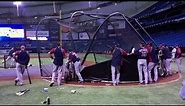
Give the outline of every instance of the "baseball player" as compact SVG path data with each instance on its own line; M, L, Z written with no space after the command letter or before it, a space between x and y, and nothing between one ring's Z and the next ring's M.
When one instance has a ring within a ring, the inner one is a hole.
M139 76L139 81L141 85L143 83L143 79L142 70L144 73L145 84L149 83L148 82L148 78L147 65L147 58L148 50L145 48L144 43L140 43L140 47L137 51L137 55L138 59L137 63Z
M11 60L11 65L13 65L14 61L13 57L13 53L17 50L13 47L12 47L8 54L8 56L5 61L2 61L3 64L6 60L6 62L9 60Z
M13 54L14 59L15 57L16 64L16 68L17 78L15 80L15 85L19 85L22 86L23 84L23 74L25 70L25 69L27 66L30 60L30 58L29 53L25 50L25 46L23 45L20 46L21 50L17 51L14 53Z
M73 79L75 78L75 74L74 63L72 61L73 56L73 52L70 50L67 61L66 62L66 66L69 71L67 72L69 72L68 74L72 80Z
M157 82L158 78L158 74L157 65L158 61L158 57L157 53L158 55L158 50L153 48L153 47L152 43L147 44L147 47L146 47L148 51L147 59L148 65L147 67L148 71L149 82L152 83L153 81L151 76L151 72L154 67L154 82Z
M51 58L52 60L53 58L53 64L54 68L52 72L52 78L50 83L49 86L52 87L56 81L55 77L56 78L57 77L57 83L59 87L61 84L61 79L63 75L63 71L62 73L63 69L63 60L65 57L65 51L59 43L58 42L57 47L51 49L48 53ZM58 77L56 76L58 75Z
M177 47L173 47L172 52L172 60L174 63L175 60L176 48Z
M111 67L112 79L113 86L115 86L119 84L120 80L120 68L122 61L122 55L128 55L128 53L119 47L117 46L119 45L115 45L114 49L112 53Z
M81 62L79 56L77 55L78 54L73 51L71 51L71 54L70 52L68 60L72 62L74 64L74 68L75 72L78 77L79 81L79 83L83 83L84 81L84 80L81 75L80 72L82 67L81 66Z
M172 55L168 47L169 46L162 45L163 58L164 60L163 59L167 72L166 76L171 75L172 75L171 64L171 62L172 58L171 60Z
M178 68L178 72L177 73L179 72L180 74L182 71L182 65L181 67L182 59L181 54L182 54L181 50L179 46L176 46L175 62L176 62Z

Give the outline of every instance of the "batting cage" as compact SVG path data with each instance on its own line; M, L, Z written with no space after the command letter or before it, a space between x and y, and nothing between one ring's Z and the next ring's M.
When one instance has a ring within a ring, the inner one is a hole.
M139 43L143 42L145 43L147 42L142 35L138 32L132 22L131 24L131 19L119 12L113 13L109 15L103 14L95 14L85 13L81 11L78 11L73 13L70 17L64 18L45 18L40 21L37 28L36 33L39 29L39 25L43 21L47 20L51 20L50 24L54 30L59 30L51 34L60 34L58 40L53 41L50 48L55 47L58 42L60 42L65 50L69 52L70 51L76 51L79 56L81 60L81 64L83 68L80 72L85 81L92 80L104 80L108 81L111 80L111 55L114 45L118 45L127 52L130 53L132 48L139 49ZM130 55L122 58L123 63L121 67L121 74L120 81L138 81L137 60L136 55ZM46 49L41 48L40 41L38 41L38 54L40 67L41 77L51 77L52 72L53 68L52 60L47 53L49 49L45 50ZM64 63L67 62L65 58Z
M10 48L3 48L3 50L0 50L0 68L15 68L16 64L15 60L13 58L9 57L8 56L9 50L10 52Z

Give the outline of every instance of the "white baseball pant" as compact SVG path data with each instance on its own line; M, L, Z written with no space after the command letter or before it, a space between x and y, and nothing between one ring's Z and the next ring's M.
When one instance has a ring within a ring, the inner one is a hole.
M63 72L62 72L63 71L63 65L62 66L53 65L54 68L52 72L52 79L51 79L51 83L53 83L56 82L56 77L57 77L57 83L59 85L61 84L61 79L63 75ZM58 76L58 77L57 77Z
M142 83L143 83L143 79L142 70L144 73L145 84L149 83L148 82L148 76L147 67L147 63L146 59L138 59L137 63L139 76L139 82Z
M80 81L84 81L80 73L81 69L81 61L76 61L74 64L75 72L78 77Z
M14 80L17 80L20 85L24 84L23 83L23 74L25 70L26 66L24 65L22 65L18 63L16 63L16 70L17 78Z
M115 67L111 65L112 78L112 82L114 85L119 83L120 81L120 66L117 66ZM116 77L115 75L116 73Z
M175 62L176 62L178 68L178 72L182 72L182 58L180 57L181 58L176 58Z
M170 58L168 59L167 59L163 62L165 62L165 66L168 74L172 75L171 64L172 59Z
M151 71L154 67L154 81L156 82L158 79L158 74L157 65L153 62L149 62L148 65L148 73L149 81L152 82Z

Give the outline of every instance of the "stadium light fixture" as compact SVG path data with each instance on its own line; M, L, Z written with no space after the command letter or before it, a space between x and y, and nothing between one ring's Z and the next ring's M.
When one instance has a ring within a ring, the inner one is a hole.
M18 1L17 2L13 2L14 5L21 5L23 3Z
M16 5L17 9L17 16L19 16L19 5L23 4L21 3L23 2L17 1L12 3L15 5Z
M90 8L91 6L91 1L88 2L89 6Z

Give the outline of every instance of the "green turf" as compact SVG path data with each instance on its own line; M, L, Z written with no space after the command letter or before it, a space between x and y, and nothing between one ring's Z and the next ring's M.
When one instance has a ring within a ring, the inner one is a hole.
M13 84L15 83L8 81L1 81L0 84L0 96L1 96L0 100L0 104L41 104L41 100L42 102L48 95L51 99L51 104L185 104L185 101L182 101L180 97L178 95L179 90L181 86L181 79L180 81L169 84L157 86L151 85L146 86L124 87L111 87L113 86L106 87L102 87L76 86L64 85L59 87L55 86L48 89L49 93L44 93L40 91L45 87L48 87L48 82L41 80L33 80L33 84L29 85L29 84L25 85L22 87L14 86ZM24 87L25 88L29 88L30 90L29 92L22 96L17 96L16 97L15 92ZM72 90L76 90L78 92L75 94L71 94L70 91Z
M185 101L181 100L181 99L178 95L180 89L182 85L182 81L185 77L185 74L183 74L183 77L178 81L169 84L159 85L158 86L152 85L143 86L117 87L109 86L105 87L101 87L79 86L75 86L65 85L58 87L57 86L49 88L49 93L44 93L40 91L45 87L48 87L48 82L41 80L32 80L33 84L30 85L26 80L26 85L22 86L23 87L14 86L14 81L0 81L0 104L41 104L41 101L45 100L45 99L48 95L51 99L51 104L185 104ZM29 88L30 90L29 92L22 96L17 96L16 97L15 92L22 88ZM74 89L78 92L75 94L71 94L70 91ZM177 69L176 65L172 63L172 69ZM34 59L30 61L34 62L32 63L39 62L35 59ZM185 59L183 59L183 70L185 67L184 68L185 60ZM50 62L52 62L48 59L44 60Z
M101 62L111 59L111 56L110 55L100 54L96 54L96 58L97 62ZM52 64L52 62L53 60L49 58L49 56L45 54L41 54L41 57L48 56L48 58L41 58L41 63L44 64ZM88 55L86 60L89 61L95 62L93 54L90 54ZM34 65L38 65L38 58L31 58L30 63L32 63ZM79 54L79 56L81 59L82 60L83 60L84 54ZM37 54L32 54L32 56L35 55L33 56L37 56ZM63 60L66 61L66 60L67 59Z
M41 64L52 64L53 60L50 58L49 57L47 53L42 53L40 54L41 60ZM98 63L101 62L111 59L111 55L101 54L96 54L95 57L96 55L96 60ZM38 54L35 53L31 53L30 56L33 57L33 56L37 58L32 58L30 59L30 63L34 65L39 66L39 61L37 57L38 57ZM88 54L90 55L87 55L86 61L91 61L95 63L94 55L92 54ZM82 61L83 59L85 54L81 53L80 52L79 56L81 59ZM2 61L4 60L1 58L0 58L0 66L3 67L4 67L4 63L3 65L1 62ZM68 59L64 59L64 63L66 60Z

